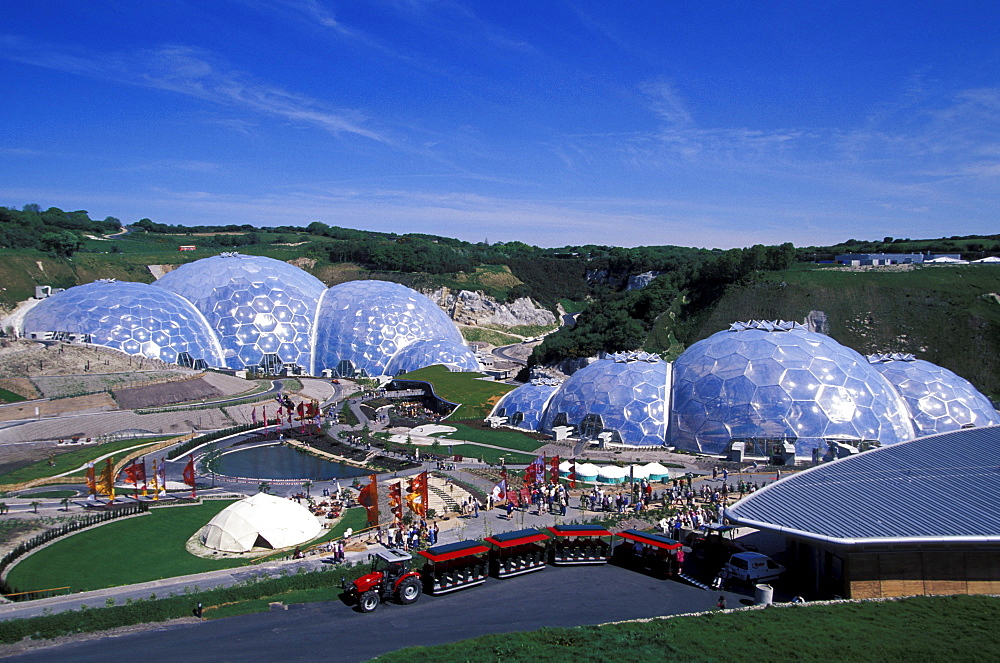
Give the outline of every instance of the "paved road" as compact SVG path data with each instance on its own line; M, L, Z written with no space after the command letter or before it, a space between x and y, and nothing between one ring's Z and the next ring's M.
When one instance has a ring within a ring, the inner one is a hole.
M415 606L383 604L375 613L364 615L339 602L293 605L287 610L168 627L116 638L76 643L32 651L16 658L20 661L70 660L79 663L132 659L139 651L144 661L327 661L361 661L408 646L430 646L487 634L583 625L712 609L719 595L671 581L658 580L613 566L597 567L549 567L537 573L505 580L489 579L486 584L442 597L422 596ZM729 606L739 606L742 595L728 594Z

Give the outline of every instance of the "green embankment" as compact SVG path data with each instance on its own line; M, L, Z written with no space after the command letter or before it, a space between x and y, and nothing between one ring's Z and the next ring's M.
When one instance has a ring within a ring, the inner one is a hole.
M813 310L825 312L832 338L864 354L889 351L907 352L947 368L970 381L992 398L1000 397L1000 265L970 265L966 266L929 266L907 271L877 271L855 272L831 269L802 268L766 274L750 285L733 286L711 307L689 322L681 335L693 342L727 328L733 321L755 319L783 319L801 321Z
M139 446L149 446L161 441L170 439L170 436L156 438L119 440L96 445L86 445L79 449L59 455L54 458L55 465L51 465L48 460L37 462L0 476L0 484L15 484L45 477L50 477L80 468L85 464L108 454L116 454L123 457L126 453L124 450ZM83 476L85 470L81 469L73 474ZM102 467L97 467L96 471L100 474Z
M532 452L545 444L519 432L507 430L485 430L474 428L457 422L448 424L457 430L453 432L437 433L431 436L442 438L442 445L447 440L465 441L476 442L518 451Z
M895 601L838 604L818 606L783 606L768 609L566 629L550 628L537 631L497 634L441 646L407 648L375 659L387 663L415 661L452 662L475 661L479 663L518 661L542 662L627 660L631 662L700 661L720 662L761 660L776 661L996 661L995 625L1000 617L1000 598L980 596L956 596L952 597L918 597Z
M477 379L485 376L478 373L462 373L450 372L443 366L438 365L421 369L399 376L400 379L424 380L431 383L438 396L448 401L463 404L453 416L457 419L482 419L488 416L492 408L503 395L516 388L512 385Z

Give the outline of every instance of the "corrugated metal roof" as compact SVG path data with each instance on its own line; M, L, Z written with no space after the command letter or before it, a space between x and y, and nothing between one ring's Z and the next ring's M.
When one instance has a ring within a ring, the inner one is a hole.
M725 512L736 523L839 543L1000 540L1000 425L950 432L883 447L791 475L748 496Z

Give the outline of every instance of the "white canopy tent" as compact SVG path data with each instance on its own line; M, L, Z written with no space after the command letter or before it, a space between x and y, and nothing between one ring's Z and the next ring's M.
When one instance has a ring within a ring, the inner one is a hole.
M238 501L222 510L201 531L201 541L207 547L226 552L249 552L254 546L278 549L304 544L317 536L323 531L320 522L303 506L293 501L263 493L259 493L248 498Z

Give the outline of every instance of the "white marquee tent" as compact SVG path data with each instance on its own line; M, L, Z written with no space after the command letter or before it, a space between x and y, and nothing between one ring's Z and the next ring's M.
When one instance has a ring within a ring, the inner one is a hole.
M293 501L263 493L259 493L228 506L215 516L202 530L201 539L205 546L225 552L249 552L254 546L278 549L302 544L320 535L322 528L320 522L303 506Z

